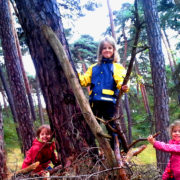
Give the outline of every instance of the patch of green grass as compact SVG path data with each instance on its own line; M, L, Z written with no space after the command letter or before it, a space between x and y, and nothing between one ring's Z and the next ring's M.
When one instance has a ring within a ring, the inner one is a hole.
M16 172L16 171L21 169L23 160L24 160L23 154L21 152L20 148L15 148L11 149L8 149L7 152L7 166L9 171L12 172Z
M138 155L132 159L136 164L143 165L156 163L156 154L155 150L151 144L148 144L146 149Z

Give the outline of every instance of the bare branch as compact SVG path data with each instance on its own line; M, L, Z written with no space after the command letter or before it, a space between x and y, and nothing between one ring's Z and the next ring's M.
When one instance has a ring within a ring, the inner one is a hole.
M128 150L129 149L139 142L142 141L147 141L147 138L139 138L141 139L136 140L128 146ZM158 132L154 134L153 137L157 137L161 132Z

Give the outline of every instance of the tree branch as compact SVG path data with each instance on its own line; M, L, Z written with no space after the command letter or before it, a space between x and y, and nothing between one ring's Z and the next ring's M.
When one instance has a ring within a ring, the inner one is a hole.
M128 150L129 149L139 142L143 141L147 141L147 138L141 138L137 140L136 140L128 146ZM153 135L154 138L158 136L161 132L158 132Z
M122 86L127 84L129 80L133 67L133 64L135 60L136 55L136 51L139 38L141 30L141 25L139 19L137 5L137 1L135 1L135 8L136 12L135 10L136 23L135 21L136 32L134 41L132 50L131 55L130 63L129 64L126 75L122 84ZM128 150L128 146L126 138L123 132L122 131L121 127L117 124L119 123L115 123L117 128L119 132L118 134L122 142L122 146L123 146L125 152L129 151ZM121 89L118 96L116 104L116 109L114 117L115 118L119 116L120 102L121 99L124 92L121 90L123 89Z

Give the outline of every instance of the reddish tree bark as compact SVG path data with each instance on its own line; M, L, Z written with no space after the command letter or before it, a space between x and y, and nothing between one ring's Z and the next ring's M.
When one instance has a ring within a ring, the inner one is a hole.
M31 147L34 136L33 129L32 121L30 118L30 113L27 99L26 98L26 94L22 77L22 73L20 69L19 59L17 50L16 48L15 39L13 35L13 31L11 21L11 19L8 6L8 1L4 0L3 0L1 1L0 2L0 36L1 36L3 52L5 60L5 63L7 71L10 84L10 88L13 96L15 107L17 114L19 126L20 131L23 143L23 151L24 153Z
M156 138L160 140L166 142L169 140L168 131L167 133L167 128L169 125L169 114L168 101L169 97L168 97L166 81L165 62L162 50L160 25L157 8L156 0L146 0L142 1L143 5L145 18L147 26L147 32L150 49L149 54L151 66L152 78L154 97L154 110L155 124L156 132L160 131L162 132L158 138ZM164 152L160 151L156 151L157 157L157 163L159 168L160 168L163 172L165 168L168 160L168 154Z
M19 19L23 29L26 35L27 41L36 71L40 84L45 101L51 127L55 131L55 135L57 142L57 150L60 158L63 164L65 164L67 157L72 156L70 155L81 153L88 143L91 146L95 146L94 137L90 131L90 130L83 118L79 107L77 103L59 62L56 56L43 34L41 30L41 25L47 25L51 27L57 35L64 47L72 64L73 64L71 59L67 42L65 38L60 14L59 9L55 0L44 1L40 0L15 0L19 13Z

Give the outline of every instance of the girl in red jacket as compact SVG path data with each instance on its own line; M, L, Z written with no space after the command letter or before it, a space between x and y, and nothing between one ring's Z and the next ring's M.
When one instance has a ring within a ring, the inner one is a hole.
M57 163L57 157L54 151L55 151L55 143L53 142L51 142L51 136L52 134L51 129L49 125L43 125L39 127L37 131L37 137L33 142L32 147L27 151L26 156L24 160L22 165L22 169L23 169L34 163L38 161L40 162L39 166L34 170L34 172L40 174L38 175L42 175L46 174L47 171L46 170L51 168L49 165L51 161L55 166Z
M180 180L180 144L180 120L176 120L172 125L171 123L169 130L170 128L170 134L172 138L172 141L171 139L167 145L166 143L157 141L151 136L148 137L148 140L153 146L155 148L162 151L171 153L171 156L167 166L163 174L162 178L163 180L167 180L171 178L171 179Z

